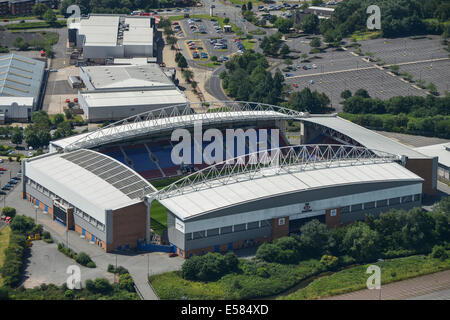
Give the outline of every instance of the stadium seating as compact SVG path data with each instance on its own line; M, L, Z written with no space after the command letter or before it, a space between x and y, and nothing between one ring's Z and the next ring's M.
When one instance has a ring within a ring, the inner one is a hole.
M134 145L125 145L106 148L99 151L131 167L145 178L149 180L189 173L209 166L204 163L200 164L196 164L189 166L173 164L171 152L173 148L173 143L167 139L156 141L151 141ZM237 149L237 139L235 139L234 148L232 151L226 150L226 136L224 132L224 142L223 159L235 158L236 156L240 156ZM267 139L266 143L261 143L259 129L257 131L258 146L256 151L262 150L264 146L268 149L272 148L271 141L271 130L268 130ZM194 163L194 144L192 141L191 146L191 163ZM287 146L287 142L280 136L279 146ZM244 149L245 154L251 152L247 140ZM203 142L204 149L210 142ZM264 129L272 129L270 128L261 128Z

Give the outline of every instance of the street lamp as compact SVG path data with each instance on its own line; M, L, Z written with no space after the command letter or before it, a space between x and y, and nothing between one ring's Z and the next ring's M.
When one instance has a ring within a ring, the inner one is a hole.
M378 259L378 261L380 264L380 283L379 296L379 300L382 300L382 296L381 285L382 285L381 280L381 265L383 261L384 263L384 259Z

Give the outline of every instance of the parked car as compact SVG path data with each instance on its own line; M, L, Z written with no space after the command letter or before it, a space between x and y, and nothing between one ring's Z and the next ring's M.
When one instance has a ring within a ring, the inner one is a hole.
M4 191L0 190L0 195L5 195L8 194Z
M299 86L297 83L293 83L292 85L293 87L298 88Z
M0 171L6 171L8 170L2 167L0 167Z
M14 185L18 183L18 181L11 179L8 183L12 185Z
M291 73L287 73L286 72L285 77L291 77L294 75Z

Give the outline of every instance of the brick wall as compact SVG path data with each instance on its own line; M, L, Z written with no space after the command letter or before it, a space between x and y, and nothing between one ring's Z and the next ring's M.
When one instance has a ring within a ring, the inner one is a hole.
M432 182L433 174L433 159L408 159L406 163L405 167L425 180L423 183L422 191L423 195L425 193L429 196L434 196L436 193L436 189L432 186L433 180Z
M142 202L136 204L121 208L113 211L113 242L107 245L107 251L117 250L117 246L121 246L124 250L127 244L131 248L136 248L138 240L146 239L146 205Z
M289 234L289 217L287 216L285 217L281 217L272 219L271 223L272 227L272 240L286 236ZM281 219L284 219L284 224L280 225Z
M325 215L325 222L327 227L330 228L336 227L341 225L340 214L340 208L336 208L334 209L330 209L326 210ZM336 210L335 216L331 216L331 212L332 210Z

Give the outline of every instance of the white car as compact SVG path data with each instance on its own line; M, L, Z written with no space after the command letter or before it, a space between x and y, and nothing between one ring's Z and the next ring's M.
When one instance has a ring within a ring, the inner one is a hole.
M318 67L316 66L318 65L314 64L313 63L312 68L316 69Z

